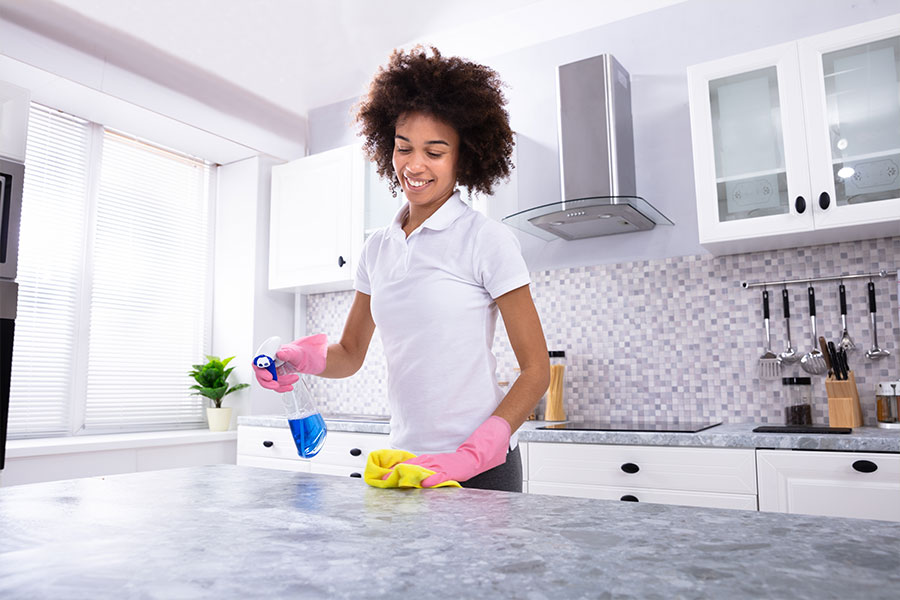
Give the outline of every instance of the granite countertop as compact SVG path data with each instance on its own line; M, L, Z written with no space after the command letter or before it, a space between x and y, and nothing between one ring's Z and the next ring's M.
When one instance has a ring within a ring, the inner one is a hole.
M538 421L527 421L519 430L519 442L551 442L623 445L644 445L738 448L757 448L854 451L863 452L883 452L900 453L900 430L871 427L855 428L851 434L807 434L753 433L752 429L760 425L755 423L722 424L694 434L684 433L542 430L536 428L549 423ZM390 433L390 428L384 417L370 417L367 421L365 415L354 415L347 417L339 415L325 415L329 430L371 433ZM278 427L288 427L284 416L238 416L238 425Z
M381 490L356 479L228 465L218 465L5 487L0 489L0 597L88 599L105 598L355 598L414 596L421 598L471 597L536 599L617 597L626 598L895 598L900 585L900 523L746 511L693 508L451 488L431 490Z

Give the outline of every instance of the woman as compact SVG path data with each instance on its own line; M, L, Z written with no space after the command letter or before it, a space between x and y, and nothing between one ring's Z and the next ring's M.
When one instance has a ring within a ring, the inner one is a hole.
M283 346L276 357L292 362L298 371L330 378L350 377L362 366L375 326L379 327L387 363L392 446L418 455L409 461L436 472L421 483L426 488L451 479L466 487L515 491L522 490L521 462L514 434L549 386L549 363L545 339L529 289L530 279L516 239L506 227L469 208L461 199L457 184L488 196L497 182L510 174L513 141L499 78L492 69L418 47L407 53L394 51L388 64L378 71L356 113L366 151L395 194L399 186L407 200L391 225L371 235L363 248L355 280L356 293L339 343L324 346L320 334ZM495 380L496 359L490 351L499 310L522 373L505 396ZM254 368L260 384L273 390L288 391L298 376L284 377L276 383L266 370Z

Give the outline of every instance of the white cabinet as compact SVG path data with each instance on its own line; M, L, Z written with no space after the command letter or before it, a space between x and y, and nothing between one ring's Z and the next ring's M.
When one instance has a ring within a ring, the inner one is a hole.
M329 431L325 443L319 453L311 459L303 459L298 454L289 428L248 426L242 425L238 427L237 464L242 465L343 476L361 477L364 471L368 455L371 451L388 447L388 435L381 434Z
M738 449L624 446L560 443L530 443L528 451L528 492L532 493L695 506L756 510L756 475L754 450Z
M900 15L883 19L768 48L691 67L688 72L694 164L700 243L716 255L895 235L900 234L900 52Z
M759 510L766 511L900 521L900 454L774 450L757 450L759 488Z
M306 293L316 293L351 289L359 255L365 238L373 230L388 224L400 205L400 199L392 197L385 182L379 181L373 165L367 161L358 145L349 145L273 167L271 199L269 252L269 289Z
M29 90L4 82L0 81L0 156L24 163L25 159L27 132L30 106L30 94Z

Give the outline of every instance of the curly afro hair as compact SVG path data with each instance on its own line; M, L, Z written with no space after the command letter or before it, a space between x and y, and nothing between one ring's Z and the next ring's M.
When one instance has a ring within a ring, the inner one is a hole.
M457 183L470 191L490 195L495 184L509 177L512 167L513 136L505 106L506 100L501 90L503 84L493 69L455 57L443 57L436 48L431 47L431 55L420 45L406 53L398 49L393 52L387 65L380 67L369 87L368 95L357 105L356 119L360 129L359 134L365 137L364 149L370 159L376 163L378 174L389 182L392 193L396 195L399 185L392 164L396 124L400 116L409 112L425 113L452 126L461 137L457 170Z

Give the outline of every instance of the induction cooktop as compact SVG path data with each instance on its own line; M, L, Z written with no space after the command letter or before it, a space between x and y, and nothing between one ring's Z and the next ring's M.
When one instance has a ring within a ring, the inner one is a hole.
M718 425L722 422L687 422L665 421L625 421L621 422L607 421L588 421L586 422L565 422L537 427L542 430L574 430L597 431L622 431L645 432L674 432L695 433Z

